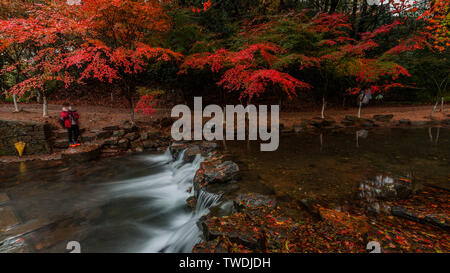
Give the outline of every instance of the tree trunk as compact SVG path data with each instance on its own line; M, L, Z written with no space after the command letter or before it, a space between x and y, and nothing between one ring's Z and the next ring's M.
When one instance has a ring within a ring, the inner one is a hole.
M432 109L431 113L430 114L430 118L433 118L433 115L436 109L439 102L439 101L438 99Z
M336 10L337 7L339 3L339 0L332 0L331 2L330 9L328 13L331 14L333 14Z
M440 112L443 112L444 106L444 97L441 97L441 103Z
M357 116L359 119L361 115L362 101L363 100L359 100L359 103Z
M321 117L322 119L326 118L324 117L324 113L326 106L326 102L325 97L324 95L322 99L322 104Z
M43 117L48 117L48 108L47 99L45 95L43 95Z
M13 96L14 108L15 109L14 112L19 112L19 110L17 100L17 96L14 92Z

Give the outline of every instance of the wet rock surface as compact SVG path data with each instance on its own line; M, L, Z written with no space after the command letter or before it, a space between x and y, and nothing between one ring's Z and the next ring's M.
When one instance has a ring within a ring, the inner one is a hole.
M64 162L79 163L94 160L98 158L100 154L100 152L101 146L99 145L94 144L92 145L87 145L80 147L71 148L62 153L61 158Z

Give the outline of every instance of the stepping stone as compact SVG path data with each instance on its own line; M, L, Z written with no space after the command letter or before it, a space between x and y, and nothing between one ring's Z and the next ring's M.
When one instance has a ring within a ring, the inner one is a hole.
M374 119L378 121L385 122L390 122L394 115L392 114L387 114L385 115L374 115L373 118Z
M75 163L83 162L93 160L97 158L100 154L100 145L96 144L91 144L93 145L85 145L73 148L68 149L61 154L61 156L62 160Z
M398 124L411 125L411 121L408 119L401 119L398 121L400 123Z

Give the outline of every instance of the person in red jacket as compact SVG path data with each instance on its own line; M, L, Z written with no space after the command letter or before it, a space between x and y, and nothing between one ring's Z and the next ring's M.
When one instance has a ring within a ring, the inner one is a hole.
M81 145L79 141L78 141L80 133L78 119L79 121L79 115L77 111L73 109L72 108L69 103L64 103L63 106L62 110L60 114L63 125L67 130L68 131L68 135L69 147L74 147L79 146Z

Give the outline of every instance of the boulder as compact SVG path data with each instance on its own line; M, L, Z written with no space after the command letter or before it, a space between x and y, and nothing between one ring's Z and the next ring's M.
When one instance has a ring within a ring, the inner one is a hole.
M203 234L208 242L220 237L226 237L230 242L245 246L255 250L263 251L265 248L265 243L266 239L263 230L258 225L258 224L251 221L246 222L246 226L241 222L246 219L240 219L240 215L228 217L213 217L204 219L201 223L203 230Z
M374 115L373 118L374 120L382 122L390 122L394 116L393 114L388 114L384 115Z
M334 120L331 118L325 118L323 119L319 117L316 117L309 121L309 124L317 128L322 128L326 127L331 126L334 124L335 124L335 120Z
M398 123L401 125L411 125L411 121L408 119L399 119Z
M183 160L186 164L187 163L193 162L197 155L201 154L201 151L199 146L195 145L193 146L189 146L185 152L183 156Z
M223 162L220 157L212 157L202 162L200 167L195 174L193 183L196 195L202 188L206 187L211 184L216 184L229 183L238 179L239 179L239 168L237 164L231 161L227 161Z
M77 163L89 161L96 159L100 154L100 145L96 144L91 144L93 145L86 145L68 149L61 154L61 159L64 161L73 163Z
M272 209L276 208L276 201L269 197L265 195L257 194L253 193L249 193L247 194L240 194L236 197L234 201L234 205L237 210L241 211L244 209L253 209L261 207Z

